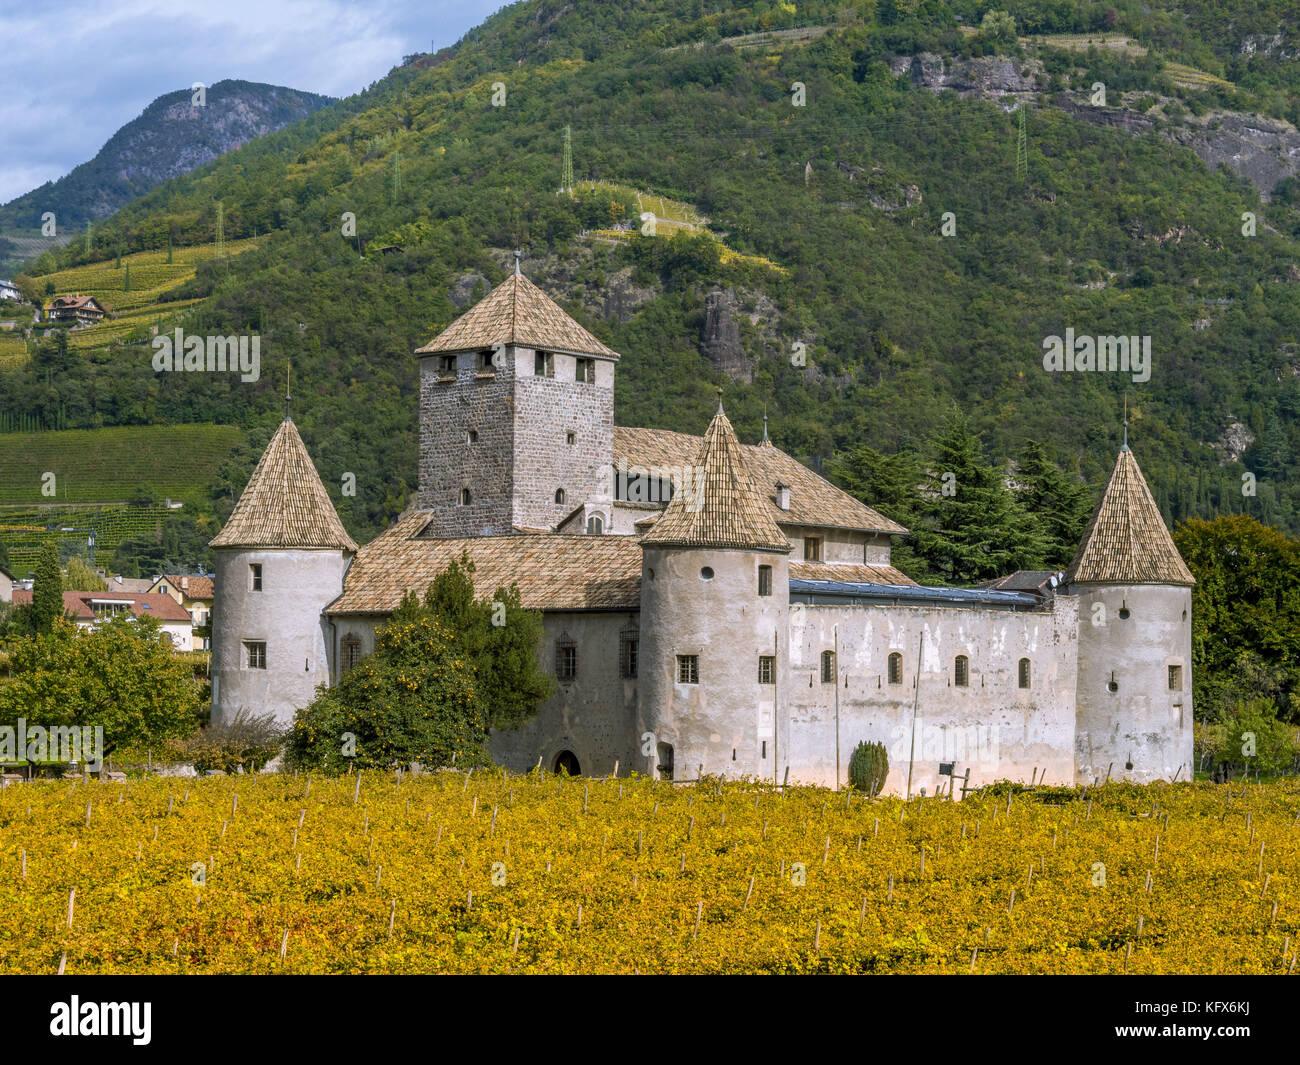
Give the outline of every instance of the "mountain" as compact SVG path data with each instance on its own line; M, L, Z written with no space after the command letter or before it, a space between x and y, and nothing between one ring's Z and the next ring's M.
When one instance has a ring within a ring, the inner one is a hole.
M404 508L416 478L418 369L412 355L479 294L505 279L521 247L524 271L622 357L616 381L616 421L701 433L724 385L728 412L742 440L758 440L765 406L774 443L816 466L863 443L885 454L923 447L955 404L964 411L992 461L1009 463L1029 439L1045 442L1058 463L1095 486L1115 461L1127 395L1130 439L1167 521L1245 510L1295 532L1300 525L1300 191L1287 143L1300 119L1300 21L1290 0L1008 1L1011 25L973 0L810 2L528 0L505 8L448 50L409 60L364 92L152 190L97 227L90 250L79 241L36 262L35 275L129 251L211 241L219 201L227 237L266 237L227 264L204 263L175 298L196 301L170 323L196 333L258 333L263 375L255 384L212 374L155 374L147 345L68 358L46 344L26 367L0 374L0 408L76 426L215 421L248 430L212 505L223 518L283 411L283 367L292 362L295 420L352 536L364 542ZM1148 338L1151 373L1049 371L1044 350L1063 336ZM560 194L566 126L576 189ZM1253 157L1231 149L1231 137L1258 144ZM345 473L355 477L355 497L337 491ZM647 212L659 218L655 236L640 230Z
M15 230L40 230L42 213L53 210L59 227L71 238L83 230L86 222L105 218L139 195L168 180L188 172L249 141L300 120L335 101L328 97L272 85L225 79L207 88L201 106L194 104L194 91L181 90L159 96L136 118L115 132L93 159L74 168L70 173L0 206L0 234Z

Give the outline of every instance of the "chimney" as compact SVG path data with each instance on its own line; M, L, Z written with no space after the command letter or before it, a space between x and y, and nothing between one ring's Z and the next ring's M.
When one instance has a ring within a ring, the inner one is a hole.
M776 486L776 498L778 508L784 511L788 511L790 503L790 487L779 482Z
M187 576L182 576L180 584L182 594L188 594L188 589L189 585Z

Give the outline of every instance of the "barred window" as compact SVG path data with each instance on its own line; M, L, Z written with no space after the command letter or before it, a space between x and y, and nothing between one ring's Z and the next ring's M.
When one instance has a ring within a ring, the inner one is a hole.
M775 656L759 656L758 681L761 684L766 684L770 685L775 683Z
M638 635L626 635L620 638L620 675L625 678L635 678L637 674L639 643Z
M1170 665L1168 668L1168 690L1181 691L1183 686L1182 677L1182 665Z
M888 682L891 684L902 684L902 657L900 653L895 652L888 655Z
M829 650L822 652L821 658L821 681L824 683L833 683L835 680L835 673L836 669L835 660L835 653Z
M244 641L247 660L247 668L254 669L266 669L266 643L262 641Z
M353 635L347 635L342 642L342 673L348 672L358 664L362 656L360 639Z
M1029 658L1021 658L1019 661L1018 676L1019 686L1022 689L1028 689L1031 685L1031 666Z
M555 670L557 678L564 680L570 680L575 678L577 674L576 645L567 635L561 637L556 643L556 661Z
M677 682L685 684L699 684L698 655L677 655Z
M969 666L967 656L962 655L955 658L954 682L956 686L968 686L969 680Z

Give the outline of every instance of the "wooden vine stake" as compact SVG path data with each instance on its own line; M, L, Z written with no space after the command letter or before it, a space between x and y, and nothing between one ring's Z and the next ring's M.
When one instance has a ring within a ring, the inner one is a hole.
M68 903L67 920L67 926L70 930L73 925L75 898L76 890L74 886L70 891Z

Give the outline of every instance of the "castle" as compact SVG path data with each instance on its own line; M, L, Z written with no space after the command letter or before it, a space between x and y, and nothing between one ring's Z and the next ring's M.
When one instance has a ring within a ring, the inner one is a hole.
M390 529L360 549L348 536L288 415L275 434L225 527L217 537L212 669L214 721L247 709L286 720L373 649L376 635L408 589L420 592L463 550L474 561L478 595L516 581L524 605L544 615L543 663L558 677L555 692L524 727L491 735L492 756L506 767L691 780L707 774L844 785L851 753L860 741L883 741L890 755L887 793L933 793L1005 779L1070 784L1106 779L1190 779L1192 767L1191 574L1178 554L1126 440L1071 565L1064 573L1020 572L979 588L921 587L890 564L891 542L907 530L838 489L769 442L741 444L720 405L704 436L614 425L614 375L619 358L516 269L515 273L420 350L420 448L418 501Z

